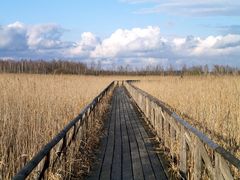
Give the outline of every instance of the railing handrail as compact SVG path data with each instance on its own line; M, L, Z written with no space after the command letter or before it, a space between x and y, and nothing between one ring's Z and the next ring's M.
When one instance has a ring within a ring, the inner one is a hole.
M84 116L88 111L90 109L91 112L93 106L94 108L95 106L99 101L104 94L105 93L111 88L115 81L112 81L105 89L100 92L100 94L93 99L92 102L83 108L78 116L77 116L66 125L56 136L45 145L42 148L17 174L13 177L14 180L23 179L24 179L32 172L34 168L36 168L41 161L50 153L51 149L61 141L66 135L70 129L74 127L78 121L82 120Z
M167 114L173 118L180 124L185 127L185 128L191 132L196 136L204 143L208 145L211 149L217 152L226 160L231 164L235 166L238 169L240 169L240 160L233 155L228 151L221 146L214 142L206 135L190 124L185 120L183 119L176 113L170 109L161 101L155 97L146 92L130 83L136 81L128 80L126 82L135 89L142 94L147 97L152 101L161 107Z

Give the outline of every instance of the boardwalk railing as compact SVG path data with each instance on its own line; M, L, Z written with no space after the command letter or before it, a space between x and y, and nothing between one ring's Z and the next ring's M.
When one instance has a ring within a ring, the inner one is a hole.
M90 130L93 123L95 118L96 118L97 114L95 116L95 112L103 97L109 94L113 88L116 82L113 82L107 86L98 96L94 98L92 102L83 109L77 117L76 117L67 125L48 143L21 169L13 178L15 180L23 179L27 178L34 169L38 167L37 175L36 179L43 179L46 172L49 168L53 168L58 160L65 154L68 148L71 144L75 140L79 142L85 138L86 138L88 128ZM55 150L57 147L57 151Z
M230 180L235 178L238 179L240 171L240 160L227 151L223 148L214 142L201 132L192 126L174 112L164 105L164 103L147 93L131 84L132 81L125 81L124 84L126 88L138 106L145 115L148 122L156 133L158 138L164 145L171 155L172 159L175 159L175 165L179 168L181 173L184 178L191 179L201 179L205 177L218 180L225 179Z

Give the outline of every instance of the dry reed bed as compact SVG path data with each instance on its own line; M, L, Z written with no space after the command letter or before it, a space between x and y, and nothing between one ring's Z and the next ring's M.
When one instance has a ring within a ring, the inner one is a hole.
M111 82L111 78L92 77L84 76L74 76L60 75L56 76L52 75L26 75L0 74L0 95L1 99L0 104L0 125L1 129L0 134L0 178L8 179L27 161L45 144L75 116L79 113L82 108L87 104L103 89Z
M215 76L199 77L187 76L182 78L178 77L160 77L144 78L154 80L152 81L142 81L135 84L135 85L156 97L165 102L181 115L182 117L186 119L192 124L206 133L216 142L219 143L239 158L240 158L240 107L240 76Z
M8 179L28 160L47 142L75 116L88 103L104 88L113 80L122 79L137 79L144 80L135 84L139 87L172 106L179 114L188 119L190 123L196 126L209 135L216 141L221 143L221 144L240 158L239 146L240 142L240 77L227 76L223 77L186 77L182 78L176 77L164 77L150 76L146 77L128 76L121 77L117 76L107 77L101 77L60 75L56 76L52 75L26 75L0 74L0 94L1 98L0 105L0 177Z

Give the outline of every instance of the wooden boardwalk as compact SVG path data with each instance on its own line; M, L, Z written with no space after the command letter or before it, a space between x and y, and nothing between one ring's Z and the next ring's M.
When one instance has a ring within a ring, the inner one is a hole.
M144 128L137 111L129 97L126 92L124 88L120 86L115 89L112 100L110 113L105 125L105 135L102 139L98 157L92 170L87 178L88 179L103 179L101 180L114 179L118 180L122 179L124 180L133 179L168 179L165 173L162 165L156 153L155 153L153 145L149 139L147 132Z

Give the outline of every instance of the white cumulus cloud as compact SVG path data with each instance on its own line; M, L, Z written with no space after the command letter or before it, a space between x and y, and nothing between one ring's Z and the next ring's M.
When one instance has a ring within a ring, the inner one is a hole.
M99 43L99 40L93 33L89 32L83 32L81 36L81 40L77 43L73 46L75 47L70 48L67 52L70 56L85 56L85 57L89 56L90 52L92 52L96 47Z
M140 55L146 52L156 51L157 49L161 48L162 44L164 41L162 37L160 35L160 28L158 27L154 27L150 26L146 28L134 28L129 30L127 29L119 29L114 32L110 37L103 40L101 44L99 44L96 48L91 54L92 57L117 57L136 56Z

